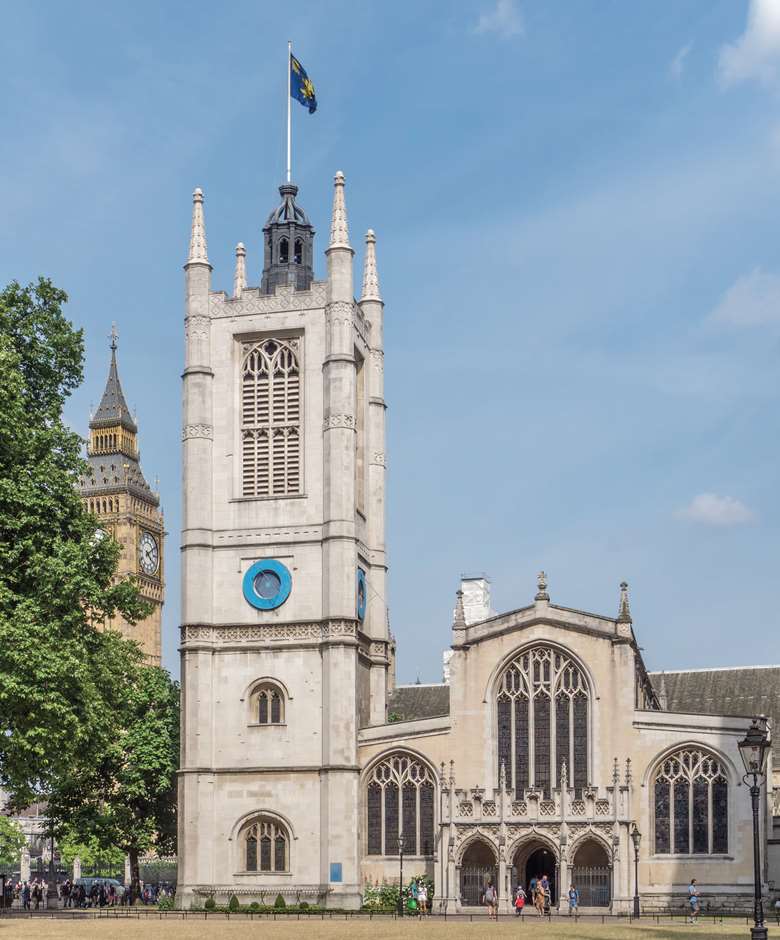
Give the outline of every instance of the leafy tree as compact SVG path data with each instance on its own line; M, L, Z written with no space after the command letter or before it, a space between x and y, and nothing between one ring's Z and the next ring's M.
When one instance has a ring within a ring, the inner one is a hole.
M61 833L57 841L60 857L64 865L70 867L77 856L84 867L95 870L115 869L124 865L125 855L121 850L115 847L104 848L94 835L89 835L85 840L81 840L77 834L70 828Z
M54 833L71 830L86 842L93 837L101 847L117 847L130 858L132 899L138 898L140 890L139 857L152 849L163 855L175 852L176 822L176 777L179 761L179 687L164 669L152 666L137 666L128 677L121 704L112 727L112 734L95 760L75 762L68 774L57 780L48 791L48 813Z
M82 379L83 337L62 314L67 295L43 278L26 288L14 282L0 293L0 782L18 808L38 799L78 761L88 762L104 751L114 731L113 717L125 683L141 659L137 647L114 633L97 630L117 610L132 623L149 613L132 580L114 581L119 548L112 539L96 539L97 520L84 511L76 486L85 466L80 456L82 440L62 423L63 403Z
M26 843L26 839L17 823L4 816L0 816L0 869L13 869L20 862L20 854Z

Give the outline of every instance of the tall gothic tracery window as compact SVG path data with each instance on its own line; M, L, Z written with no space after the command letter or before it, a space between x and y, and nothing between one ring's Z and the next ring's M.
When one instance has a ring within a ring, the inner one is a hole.
M401 831L404 836L404 855L432 856L434 848L434 778L429 768L409 755L400 753L390 756L375 766L367 783L366 803L367 807L367 855L397 855L399 850L398 838Z
M301 492L301 382L298 337L283 340L269 339L243 346L241 421L242 453L242 492L244 496L259 497L294 495Z
M534 786L549 798L551 789L560 785L562 764L566 762L569 785L579 792L588 785L588 727L589 689L581 669L563 652L544 646L537 646L522 652L506 667L498 683L497 710L498 774L504 765L507 786L521 799L525 790Z
M272 819L260 816L242 831L240 841L245 863L245 871L262 872L285 872L289 870L289 836L284 826Z
M724 854L728 852L728 783L725 769L716 757L701 749L684 749L664 759L656 771L653 788L655 839L655 853L679 855L696 854Z

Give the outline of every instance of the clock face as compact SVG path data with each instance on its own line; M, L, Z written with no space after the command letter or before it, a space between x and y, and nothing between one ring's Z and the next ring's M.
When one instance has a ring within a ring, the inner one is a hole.
M141 536L139 548L139 559L141 568L143 572L149 575L153 574L158 570L159 564L159 549L156 539L148 532L143 532Z

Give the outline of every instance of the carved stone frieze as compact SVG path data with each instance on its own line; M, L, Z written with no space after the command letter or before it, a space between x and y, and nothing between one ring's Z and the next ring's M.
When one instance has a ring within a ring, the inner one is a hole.
M196 337L202 339L208 338L209 332L209 326L210 322L208 316L198 315L190 315L185 321L185 338Z
M335 428L345 428L354 430L356 425L355 419L354 415L348 414L337 414L326 417L323 423L323 430Z
M197 438L213 440L213 426L205 424L195 424L193 425L185 425L182 430L182 440Z
M244 316L258 314L278 313L323 308L326 302L327 285L323 282L313 282L309 291L296 291L289 287L281 287L272 295L260 294L259 289L243 289L241 298L231 299L221 292L211 294L212 316Z
M335 638L352 637L357 638L357 626L354 621L344 620L335 620L324 623L270 624L239 626L221 626L187 625L182 627L182 642L208 642L212 643L250 641L268 642L273 641L311 641L320 642Z
M371 464L377 466L386 467L385 454L381 452L374 452L372 457Z

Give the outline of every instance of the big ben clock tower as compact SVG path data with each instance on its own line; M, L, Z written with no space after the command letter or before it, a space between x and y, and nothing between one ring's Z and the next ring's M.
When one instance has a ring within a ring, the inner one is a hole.
M104 531L112 536L121 546L117 575L120 579L130 575L136 579L142 597L154 605L149 617L135 624L129 624L118 614L106 625L139 643L150 663L159 665L161 653L161 616L164 597L163 563L164 523L158 495L149 487L141 469L137 439L138 427L127 405L119 379L116 355L118 334L112 329L111 342L111 360L108 378L100 404L89 423L90 434L87 450L89 472L81 480L81 495L86 509L98 516Z

